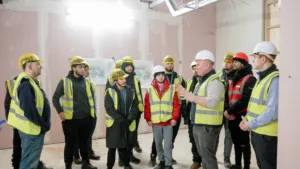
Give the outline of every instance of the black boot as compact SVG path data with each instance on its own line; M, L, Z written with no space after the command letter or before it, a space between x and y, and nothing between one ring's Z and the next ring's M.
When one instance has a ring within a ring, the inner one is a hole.
M241 169L243 168L239 165L233 165L229 168L232 169Z
M72 169L72 163L65 163L65 165L66 169Z
M156 155L155 154L151 154L150 156L150 160L148 164L148 167L154 167L156 164Z
M82 161L80 157L74 156L74 163L78 165L82 164Z
M133 154L133 152L131 152L130 158L130 162L134 163L135 164L139 164L141 162L140 159L136 158Z
M134 147L134 150L139 153L142 153L142 148L141 150L140 146L138 141Z
M165 161L161 161L158 166L153 169L165 169L166 165L165 167Z
M246 145L242 146L243 157L244 161L244 169L250 169L251 157L251 147L249 143L248 145Z
M122 152L118 151L119 156L118 161L118 163L119 167L123 167L124 165L123 155Z
M165 169L173 169L173 167L171 166L166 166Z
M96 167L89 163L91 162L83 160L83 162L81 168L82 169L97 169L97 167Z
M96 153L92 150L89 154L89 159L96 160L100 160L100 156L95 154Z
M54 169L52 168L46 167L44 163L41 161L40 161L38 165L38 168L36 169Z

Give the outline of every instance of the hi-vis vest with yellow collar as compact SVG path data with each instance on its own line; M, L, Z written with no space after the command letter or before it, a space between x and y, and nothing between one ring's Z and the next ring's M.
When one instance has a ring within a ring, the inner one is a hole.
M280 72L276 71L271 73L260 81L257 81L252 91L252 92L248 106L248 112L246 118L249 122L250 121L256 118L265 112L267 108L266 103L268 96L268 91L271 83L274 78L279 76L279 73ZM272 121L266 125L259 127L253 131L259 134L271 136L278 136L278 121Z
M28 134L29 135L39 135L41 131L41 127L33 123L27 119L24 115L24 111L20 108L20 104L18 95L17 90L23 78L28 79L33 88L35 92L36 103L36 107L40 116L42 116L44 105L44 97L40 88L32 78L26 74L27 73L21 72L15 82L15 84L12 91L12 97L8 118L8 125L9 125L19 130L24 133Z
M150 99L151 121L152 123L156 124L162 122L166 122L172 119L173 105L173 100L175 92L175 88L174 85L170 85L168 90L164 93L163 94L161 100L155 88L152 86L147 89Z
M141 93L139 86L139 80L135 77L134 76L134 81L135 91L137 96L138 104L138 109L141 113L142 112L144 111L144 107L142 98ZM110 85L112 85L114 81L113 82L111 75L110 77L109 75L107 80L109 81Z
M114 103L114 106L115 110L118 110L118 106L119 104L118 99L119 101L117 92L113 89L112 88L108 88L106 92L106 94L108 93L111 97ZM114 125L114 120L106 111L106 127L109 128ZM132 132L136 130L136 120L135 120L130 124L129 129ZM133 100L135 99L135 95L133 93ZM131 107L130 105L129 112L131 111Z
M187 82L186 91L190 92L190 90L193 80L193 78L191 78L187 80ZM187 100L186 102L188 102Z
M65 119L69 120L73 118L73 89L72 80L68 78L62 78L63 82L64 94L62 97L62 106L64 111ZM95 116L95 110L94 99L92 95L91 89L91 85L89 80L85 79L86 92L87 94L89 104L91 109L90 112L92 117L94 118Z
M194 124L213 125L215 126L217 125L221 125L223 121L223 116L224 102L225 92L223 92L221 99L215 108L211 108L203 107L198 104L196 104L196 110L195 115ZM214 74L209 77L202 83L198 92L196 95L202 97L207 97L207 88L210 83L214 80L219 80L220 82L218 75L216 74ZM199 84L200 85L198 82L195 88L197 88Z
M12 79L14 80L7 80L6 82L6 86L8 90L9 95L12 97L12 95L14 87L16 80ZM38 80L40 88L41 86L42 88L42 85L40 81Z

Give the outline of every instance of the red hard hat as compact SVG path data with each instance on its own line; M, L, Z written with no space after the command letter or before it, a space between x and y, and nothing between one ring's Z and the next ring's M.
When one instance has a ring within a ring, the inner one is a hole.
M243 60L247 63L249 63L249 61L248 57L245 53L241 52L236 53L233 57L233 60L238 59L236 60L242 59Z

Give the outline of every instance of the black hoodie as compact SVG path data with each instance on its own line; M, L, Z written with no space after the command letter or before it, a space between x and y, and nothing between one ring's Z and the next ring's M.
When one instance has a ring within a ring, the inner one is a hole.
M73 93L73 119L79 119L90 116L90 106L88 101L88 97L86 91L85 78L82 76L78 77L78 78L73 75L73 71L70 71L66 77L70 79L71 79L72 83ZM59 101L60 97L64 95L64 93L63 80L60 80L52 99L53 104L58 113L63 112L63 109Z
M241 99L240 99L228 109L227 110L228 114L232 114L237 115L237 113L241 111L247 107L251 96L252 90L255 85L256 81L256 78L253 76L248 79L244 86ZM248 64L241 69L236 71L235 71L234 75L232 79L233 83L233 88L239 80L244 77L250 74L253 74L252 70L252 66L249 64ZM247 112L242 112L241 115L245 115L246 113Z

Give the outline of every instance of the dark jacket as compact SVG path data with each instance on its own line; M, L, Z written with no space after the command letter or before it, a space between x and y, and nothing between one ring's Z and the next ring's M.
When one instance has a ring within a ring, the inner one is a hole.
M224 107L224 111L228 109L229 109L230 105L229 106L228 92L228 88L229 80L232 80L234 77L235 71L233 70L227 73L226 72L224 68L222 71L223 72L222 75L222 80L224 80L226 86L225 87L225 96Z
M180 75L178 75L178 73L174 71L170 74L165 73L166 78L168 79L171 84L174 84L174 79L178 78ZM186 107L186 100L181 99L183 100L181 100L180 108L180 112L183 117ZM183 78L182 76L182 80L181 84L185 89L186 87L186 83L184 79Z
M35 92L33 88L28 79L23 79L21 82L20 86L18 88L18 95L20 104L20 108L24 111L24 116L30 121L41 127L41 132L44 133L50 130L51 124L51 114L50 105L48 100L44 91L40 88L42 93L44 97L44 107L42 117L40 117L37 109L36 108L36 103ZM35 82L38 84L38 81Z
M240 99L228 109L227 110L228 114L232 115L232 114L236 116L237 115L243 115L243 116L247 113L245 112L241 112L240 114L236 114L241 111L247 107L251 96L252 90L256 82L256 78L253 76L248 79L244 86L241 99ZM244 77L250 74L254 74L252 72L252 66L249 64L239 70L236 71L232 80L233 84L233 88L239 80Z
M132 147L136 144L137 136L137 130L133 131L135 132L130 132L128 128L132 121L136 118L138 111L138 107L137 98L133 99L134 90L132 90L130 86L125 86L127 87L123 90L126 90L126 112L124 112L124 105L125 105L122 100L120 91L119 90L116 85L117 84L115 84L110 87L113 89L117 92L118 98L118 109L117 111L114 107L114 103L112 98L108 92L106 92L104 103L106 111L106 113L114 119L114 124L109 128L107 128L106 133L106 146L109 148L128 148Z
M86 87L85 83L86 79L82 76L78 77L78 78L73 75L73 71L70 71L66 77L70 79L71 79L72 83L73 93L73 119L82 119L82 118L90 116L90 106L88 101L88 97L86 91ZM60 97L64 96L64 91L63 80L61 79L57 87L52 99L53 104L58 113L64 112L63 111L63 109L60 103Z
M187 102L184 113L182 115L184 119L184 124L190 124L190 118L191 104L192 106L191 102ZM188 92L194 93L195 88L199 78L198 78L194 76L192 78L192 83L190 88Z
M135 72L134 73L135 69L134 65L130 63L124 62L121 67L122 70L127 74L128 74L128 77L126 79L126 84L132 88L133 90L137 89L135 87L135 85L134 81L136 73ZM131 65L133 68L132 73L126 72L125 67L129 65ZM140 93L141 98L143 98L141 87L140 81L138 81L138 86ZM139 111L137 118L138 116L140 119L140 114L143 113ZM135 94L137 94L136 91ZM142 102L144 101L142 100L141 100ZM107 86L106 87L107 89ZM137 98L137 95L136 96Z
M10 109L10 105L12 97L10 96L7 86L6 87L6 83L5 81L6 93L4 102L5 112L6 119L8 119L8 114ZM12 80L16 80L18 76L17 76Z
M177 121L180 117L180 106L178 97L177 92L175 92L173 100L173 106L172 119L168 120L170 121L165 122L161 122L157 124L153 124L156 125L161 126L165 126L170 125L170 122L173 118L173 120ZM144 115L144 119L145 118L147 122L151 121L151 112L150 97L151 97L148 92L146 92L145 97ZM169 81L165 79L164 82L164 88L161 92L159 89L157 82L154 80L153 80L151 85L155 88L158 94L160 99L161 99L163 94L169 89L170 85Z

